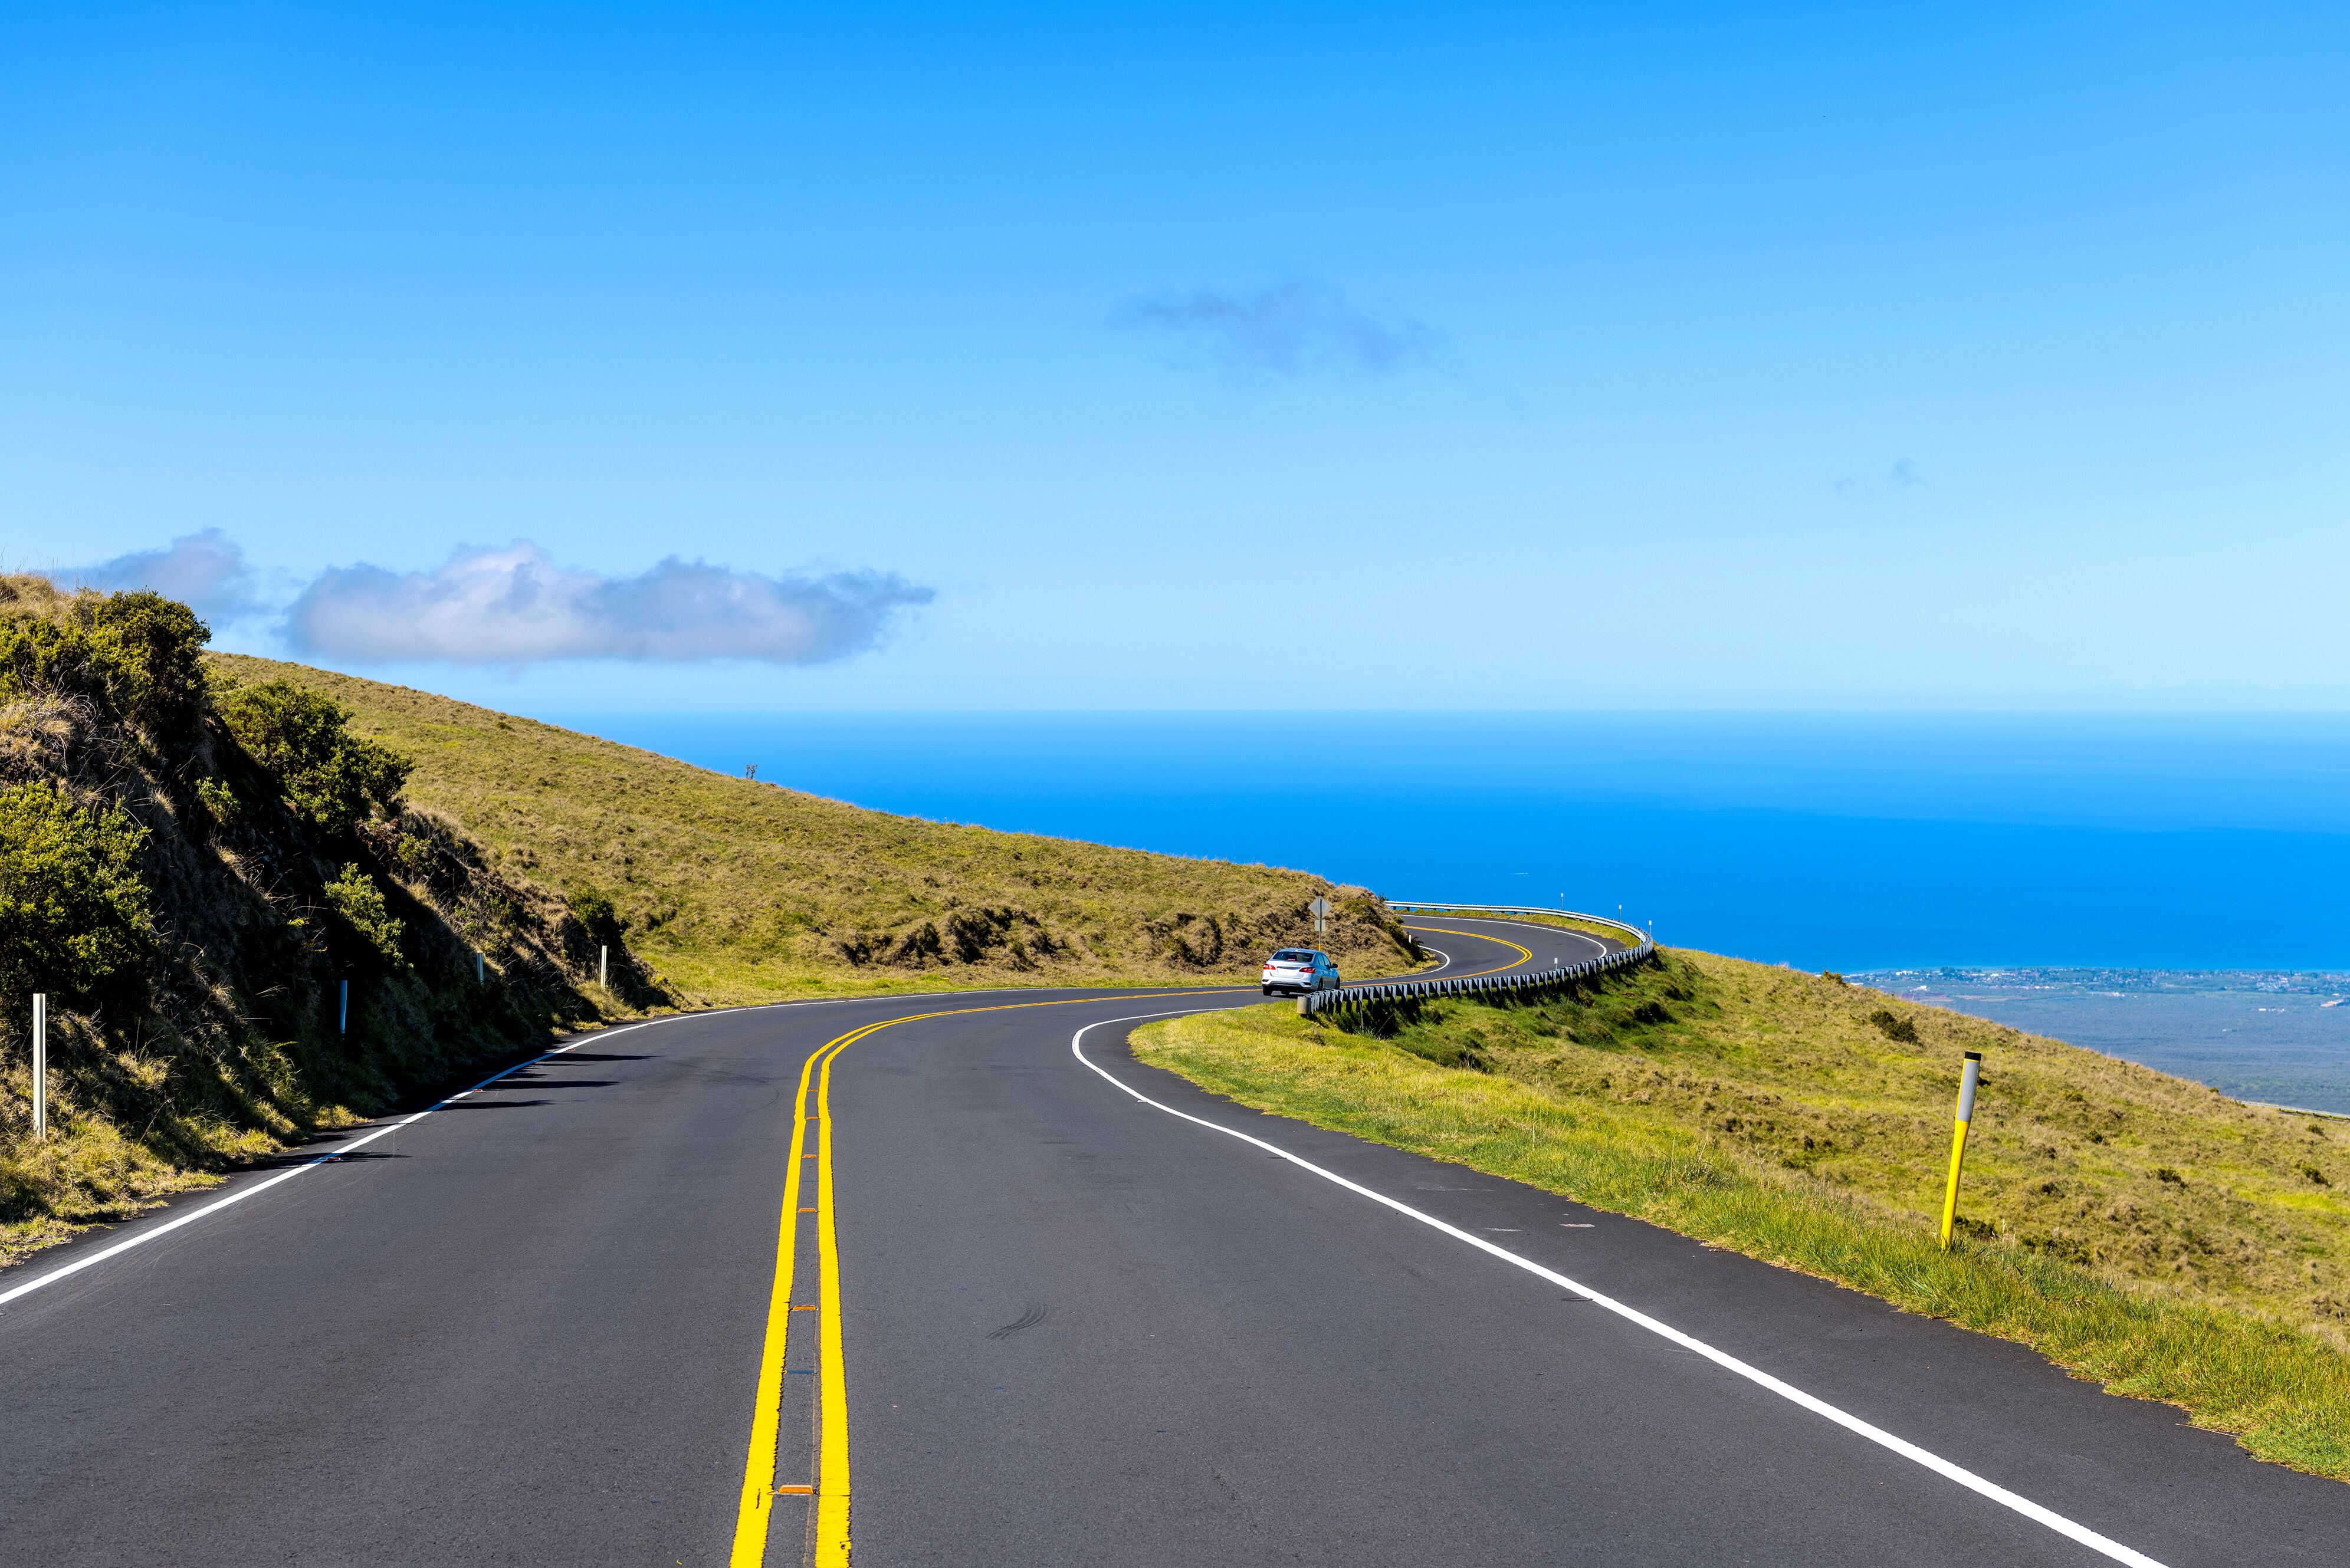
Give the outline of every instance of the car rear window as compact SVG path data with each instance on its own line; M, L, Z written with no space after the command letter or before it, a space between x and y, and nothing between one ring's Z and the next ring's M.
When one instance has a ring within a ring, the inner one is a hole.
M1295 950L1282 950L1274 953L1273 960L1278 961L1295 961L1305 962L1311 961L1315 955L1311 951Z

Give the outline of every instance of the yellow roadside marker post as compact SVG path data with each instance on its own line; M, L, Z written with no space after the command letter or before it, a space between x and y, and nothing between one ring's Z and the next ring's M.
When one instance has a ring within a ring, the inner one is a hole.
M1979 1052L1966 1052L1950 1161L1947 1188L1940 1225L1940 1243L1943 1250L1949 1250L1953 1234L1962 1161L1978 1087L1982 1058Z

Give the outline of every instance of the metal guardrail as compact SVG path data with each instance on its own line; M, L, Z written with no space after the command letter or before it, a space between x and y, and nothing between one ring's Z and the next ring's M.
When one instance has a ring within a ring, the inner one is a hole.
M1547 991L1565 989L1606 973L1643 964L1652 957L1656 948L1647 934L1623 921L1570 911L1484 904L1388 901L1388 909L1400 912L1490 911L1495 913L1544 914L1590 921L1629 933L1638 944L1571 965L1447 978L1373 982L1308 993L1297 998L1298 1013L1304 1016L1382 1002L1450 996L1531 997Z

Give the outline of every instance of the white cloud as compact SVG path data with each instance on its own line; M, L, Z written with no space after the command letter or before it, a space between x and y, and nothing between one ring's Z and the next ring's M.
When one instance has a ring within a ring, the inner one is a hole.
M1385 317L1359 308L1328 285L1293 278L1249 292L1210 289L1170 292L1128 302L1112 317L1119 327L1161 334L1175 341L1183 358L1236 377L1297 376L1315 372L1374 377L1409 368L1430 359L1443 344L1440 332L1410 317Z
M536 544L521 540L500 549L461 549L432 571L400 573L366 565L326 570L305 588L287 612L284 634L296 650L354 659L519 666L562 659L608 659L648 661L743 659L798 666L833 659L872 647L887 630L894 611L931 601L933 592L892 574L864 571L811 576L771 576L671 557L634 576L612 576L559 566Z
M233 618L259 609L256 580L239 546L217 527L175 538L164 548L127 554L93 566L54 574L60 580L110 591L150 590L187 604L200 614L219 618Z

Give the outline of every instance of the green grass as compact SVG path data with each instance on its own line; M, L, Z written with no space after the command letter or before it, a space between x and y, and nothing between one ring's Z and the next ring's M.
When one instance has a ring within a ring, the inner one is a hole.
M2350 1355L2345 1355L2345 1241L2350 1241L2350 1130L2238 1103L2200 1086L2064 1044L1805 974L1678 950L1663 962L1567 998L1513 1008L1446 1000L1384 1040L1348 1034L1274 1007L1170 1020L1137 1032L1138 1054L1245 1104L1521 1180L1865 1291L1906 1308L2023 1343L2117 1393L2171 1401L2264 1459L2350 1480ZM1986 1055L1955 1248L1943 1253L1935 1236L1959 1064L1968 1048ZM1915 1028L1912 1043L1869 1021L1881 1009Z
M608 898L634 950L692 1002L730 1003L799 995L957 989L977 985L1247 983L1272 946L1314 940L1307 902L1327 893L1340 905L1324 945L1353 979L1404 971L1417 961L1372 898L1302 871L1161 855L895 815L703 769L633 748L405 688L241 656L212 655L214 670L243 681L286 678L328 693L356 711L353 728L416 759L406 792L412 804L447 817L490 851L499 870L559 890Z

